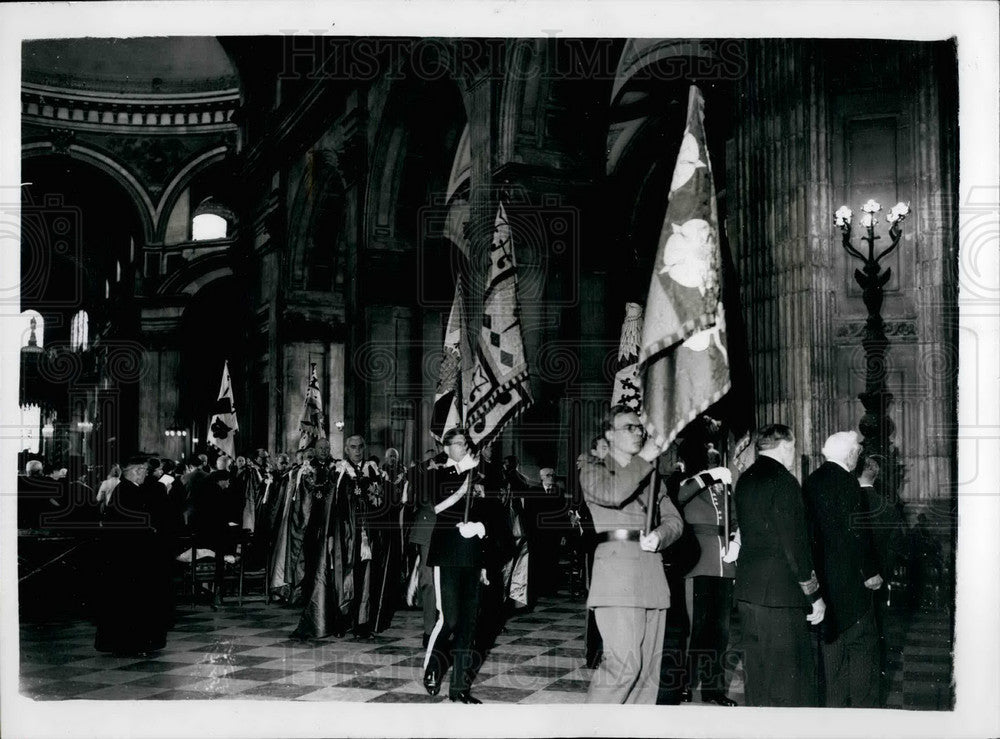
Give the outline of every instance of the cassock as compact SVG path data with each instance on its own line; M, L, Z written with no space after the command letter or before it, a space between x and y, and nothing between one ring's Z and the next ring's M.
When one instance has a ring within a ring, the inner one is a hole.
M274 518L275 524L273 530L268 582L271 594L285 600L289 599L291 587L287 576L288 566L289 536L292 506L301 465L294 465L279 476L275 483L274 498Z
M256 524L256 514L262 488L262 475L256 467L249 463L236 470L234 478L234 485L239 491L244 501L244 505L241 515L241 528L255 532Z
M171 573L169 567L169 549L162 534L167 516L165 501L159 501L149 495L149 488L142 489L123 477L110 496L101 524L95 619L97 627L95 645L98 651L125 654L145 653L164 648L170 620Z
M342 495L338 483L339 465L331 460L324 462L312 460L298 476L299 484L298 495L310 498L307 506L309 514L303 533L303 576L301 581L302 597L305 603L300 621L292 637L302 639L344 634L353 583L345 582L344 551L351 548L345 540L348 501Z

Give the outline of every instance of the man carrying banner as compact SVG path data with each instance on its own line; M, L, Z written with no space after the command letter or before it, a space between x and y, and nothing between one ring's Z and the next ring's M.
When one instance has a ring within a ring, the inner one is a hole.
M604 658L592 679L586 700L590 703L636 703L655 704L658 692L666 614L671 598L659 553L680 537L684 525L653 465L661 450L652 440L646 439L638 415L624 406L613 406L604 419L603 432L612 449L602 462L584 465L580 472L581 487L592 514L598 542L587 606L593 610L604 643Z
M467 437L462 429L453 429L444 434L443 441L445 452L430 462L417 494L432 504L437 515L429 546L428 563L433 569L438 608L438 620L430 636L424 663L424 688L432 695L439 693L442 675L447 668L448 643L451 638L451 652L454 656L449 694L450 700L470 704L482 703L470 694L473 647L480 596L479 587L486 579L482 541L487 534L481 515L480 502L474 502L473 471L479 462L468 453Z
M721 237L715 188L705 128L704 100L697 86L690 86L686 122L669 189L668 201L646 302L638 360L642 381L642 422L654 447L664 452L693 420L726 396L733 384L727 324L739 325L739 313L732 276L727 276L728 252ZM739 396L735 405L741 405L751 393L742 387L729 396Z

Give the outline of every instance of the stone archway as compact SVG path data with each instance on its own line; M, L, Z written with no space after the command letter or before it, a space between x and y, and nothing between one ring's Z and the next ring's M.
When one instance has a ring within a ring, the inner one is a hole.
M365 306L358 309L368 330L366 339L354 344L353 359L358 366L369 365L389 347L396 358L390 373L372 374L354 392L355 415L366 417L370 446L378 453L391 445L401 449L406 460L416 459L429 444L430 402L437 377L424 358L441 348L443 325L451 305L456 275L455 249L447 229L457 201L468 203L468 174L454 181L456 163L469 148L461 143L467 123L466 101L458 82L447 76L437 80L402 79L394 84L387 95L378 124L364 210L366 242L358 257L359 264L371 265L366 273Z
M149 243L155 236L155 207L150 196L137 177L126 166L109 155L86 146L73 143L64 145L58 141L35 141L22 145L22 160L26 163L38 157L53 156L67 156L75 161L83 162L100 171L112 179L131 201L141 226L141 243Z

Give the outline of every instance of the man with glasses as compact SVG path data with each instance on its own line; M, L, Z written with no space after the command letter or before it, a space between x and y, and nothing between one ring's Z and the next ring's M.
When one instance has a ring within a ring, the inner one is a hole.
M487 536L481 504L474 499L473 471L479 462L469 453L465 431L451 428L442 438L445 452L431 459L417 492L421 499L433 504L436 518L430 540L427 563L432 567L438 608L438 619L430 636L424 661L424 686L429 694L436 695L440 689L442 676L447 668L449 650L454 657L449 694L450 700L467 704L477 704L481 702L470 693L473 663L473 646L480 595L480 582L487 584L482 540Z
M604 658L592 678L587 699L589 703L655 703L658 692L664 633L670 594L659 553L680 537L684 524L653 464L661 450L646 436L637 414L621 405L611 407L603 422L603 434L611 449L603 460L581 466L580 484L592 515L597 544L587 607L593 610L603 642ZM646 531L648 505L654 505L651 530Z

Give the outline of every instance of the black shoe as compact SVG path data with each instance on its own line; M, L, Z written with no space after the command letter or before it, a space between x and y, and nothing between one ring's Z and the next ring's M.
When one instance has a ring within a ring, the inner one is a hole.
M466 704L482 704L482 701L472 696L470 691L467 690L460 693L448 696L452 702L460 702Z
M684 703L691 702L692 700L692 692L690 688L686 687L681 690L680 701Z
M712 703L720 706L731 707L739 705L735 701L725 696L713 696L705 699L705 703Z
M439 693L441 685L440 680L440 676L437 671L430 667L425 672L423 678L423 684L428 694L434 696Z

